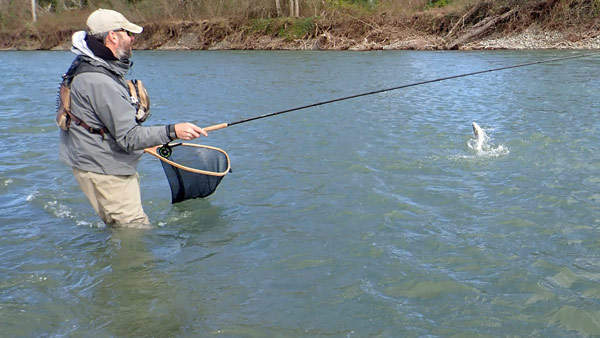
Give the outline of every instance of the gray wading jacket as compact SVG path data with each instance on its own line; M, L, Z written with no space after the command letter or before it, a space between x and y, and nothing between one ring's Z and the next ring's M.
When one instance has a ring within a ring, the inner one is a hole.
M96 133L91 133L72 121L68 131L61 131L60 157L63 162L72 167L87 171L103 174L118 175L131 175L136 173L136 168L144 148L170 142L168 126L140 126L135 119L136 109L125 86L116 82L115 79L106 74L97 72L87 72L76 75L71 84L71 113L92 127L100 129L104 127L108 130L110 135L103 136ZM118 74L124 83L124 77L130 66L120 61L109 61L101 59L95 56L84 41L85 32L78 32L73 35L73 45L72 52L78 55L83 55L83 59L94 66L106 68Z

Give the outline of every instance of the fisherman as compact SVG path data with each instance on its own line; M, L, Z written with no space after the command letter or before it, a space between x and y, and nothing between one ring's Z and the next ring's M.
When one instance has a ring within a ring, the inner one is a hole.
M66 99L61 94L61 101L67 100L68 114L63 114L66 125L59 123L61 127L60 159L73 169L74 176L96 212L107 225L142 228L150 227L149 220L142 207L138 174L136 168L144 148L166 143L175 139L191 140L206 134L203 129L191 123L183 123L155 126L142 126L138 113L139 104L128 88L125 77L131 65L132 46L136 34L142 33L143 28L130 22L120 13L112 10L98 9L89 16L86 23L89 31L80 31L73 34L71 51L77 55L65 77L60 93L68 87Z

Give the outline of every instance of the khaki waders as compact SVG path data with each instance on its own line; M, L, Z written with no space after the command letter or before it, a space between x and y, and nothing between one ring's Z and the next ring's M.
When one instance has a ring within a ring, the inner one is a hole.
M124 227L143 228L150 228L150 222L142 207L138 174L128 175L107 175L83 171L73 167L73 173L85 195L96 212L107 225Z

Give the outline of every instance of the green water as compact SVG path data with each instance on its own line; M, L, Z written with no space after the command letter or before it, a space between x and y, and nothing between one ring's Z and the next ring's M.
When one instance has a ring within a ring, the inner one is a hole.
M74 56L65 52L0 52L0 140L4 153L0 158L0 336L109 336L340 337L491 336L600 336L600 143L598 57L594 57L532 66L425 85L350 100L229 127L200 141L227 150L234 168L210 198L171 205L169 188L158 160L145 155L139 166L145 210L156 228L148 231L106 229L88 204L68 169L57 159L58 133L53 121L58 80ZM494 52L400 52L136 52L132 76L144 80L152 99L151 125L192 120L202 126L232 121L333 98L430 79L574 54L568 51ZM478 153L469 147L475 120L490 136L488 152Z

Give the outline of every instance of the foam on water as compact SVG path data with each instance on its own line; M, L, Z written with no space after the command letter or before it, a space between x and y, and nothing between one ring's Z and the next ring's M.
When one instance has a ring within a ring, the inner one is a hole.
M37 190L27 196L26 199L26 201L30 202L34 200L39 193Z
M65 218L74 219L75 217L72 212L70 208L68 206L58 203L58 201L49 201L44 205L44 209L50 212L55 216L59 218Z
M70 220L81 226L97 228L103 228L105 227L104 223L100 221L96 222L85 220L83 216L74 211L73 208L54 199L49 197L46 192L36 189L26 197L26 201L30 203L40 205L48 213L57 218Z

